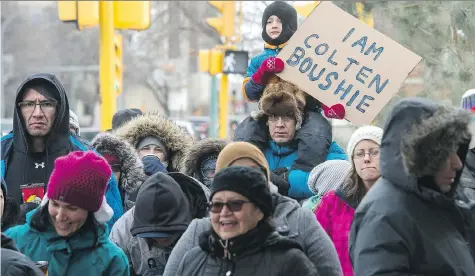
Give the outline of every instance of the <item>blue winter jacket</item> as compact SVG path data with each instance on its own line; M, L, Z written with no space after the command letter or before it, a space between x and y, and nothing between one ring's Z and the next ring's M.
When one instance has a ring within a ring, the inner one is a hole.
M81 276L85 275L126 276L130 274L129 269L129 262L124 252L109 240L106 229L100 227L97 239L92 231L84 231L80 230L68 238L60 237L51 224L45 232L40 232L31 227L31 219L34 213L40 210L40 207L26 214L26 224L13 227L8 229L5 234L14 240L20 252L24 254L35 262L40 261L48 261L48 275L62 275Z
M261 96L265 86L257 84L251 79L252 75L256 72L266 58L273 56L276 56L285 45L285 43L278 46L274 46L266 43L263 51L256 56L252 57L247 69L247 76L243 82L242 91L244 98L250 101L258 101Z
M270 140L268 148L264 149L264 154L272 171L279 168L287 168L290 172L288 176L288 181L290 185L290 188L288 192L289 197L296 199L305 199L314 196L308 186L308 180L310 172L303 171L298 169L292 169L291 167L298 158L298 151L296 147L288 146L280 146ZM336 142L332 142L330 146L326 160L347 160L347 156L344 151Z
M47 184L51 173L54 167L54 161L59 157L64 156L73 151L83 151L92 150L91 147L81 140L81 138L70 133L69 126L69 106L67 96L63 87L57 78L51 74L37 74L29 77L19 86L15 102L15 107L13 121L13 131L1 138L1 149L0 176L6 187L8 195L13 198L19 203L23 202L20 186L24 184L25 179L24 176L29 172L25 172L25 165L29 156L28 144L26 135L27 131L24 126L21 119L21 113L18 106L18 102L22 101L24 88L30 85L36 85L41 82L49 89L57 104L55 121L50 131L51 135L47 139L45 147L45 172L43 183ZM108 222L109 228L123 215L123 206L117 182L113 174L107 186L106 197L107 203L110 205L114 212L113 218Z

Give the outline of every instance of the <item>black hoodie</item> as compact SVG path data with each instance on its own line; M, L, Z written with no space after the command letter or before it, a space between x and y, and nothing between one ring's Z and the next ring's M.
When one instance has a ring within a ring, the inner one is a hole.
M189 211L189 204L186 196L176 181L172 177L160 172L149 177L141 186L136 201L133 224L130 231L133 236L138 234L150 232L183 233L186 229L191 221L191 215Z
M403 100L396 104L386 120L381 146L380 167L381 177L368 192L359 205L354 216L349 241L349 249L355 276L388 275L473 275L475 268L472 252L474 235L473 222L466 204L456 199L455 194L461 171L459 171L449 193L443 194L434 183L433 177L451 154L457 151L462 162L464 162L469 140L468 125L470 121L470 114L463 110L443 106L426 99L413 98Z
M2 160L5 160L6 169L5 180L7 184L9 196L13 197L19 203L23 203L20 186L32 182L47 183L54 166L54 162L57 157L65 155L78 148L69 141L69 103L63 86L55 76L51 74L36 74L27 78L19 87L17 91L13 120L13 141L10 147L2 148ZM50 132L46 139L46 145L45 150L41 153L33 153L29 150L28 135L18 104L22 100L26 87L39 83L42 83L50 86L49 92L54 99L58 102L55 119ZM40 160L44 160L43 168L37 173L31 170L35 168L28 165L32 158ZM4 146L3 139L2 140L2 147Z

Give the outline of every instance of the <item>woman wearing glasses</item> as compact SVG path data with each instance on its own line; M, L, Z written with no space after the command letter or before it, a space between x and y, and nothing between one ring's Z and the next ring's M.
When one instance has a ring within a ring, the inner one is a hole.
M317 219L333 241L341 264L344 276L353 276L353 271L349 256L348 242L351 225L355 211L359 203L380 176L380 168L379 159L380 147L383 131L381 128L373 126L365 126L356 130L351 137L348 144L347 153L351 158L352 167L341 187L324 195L320 203L315 212Z
M211 186L210 214L212 229L203 233L200 237L199 245L188 252L183 259L176 274L178 276L224 275L228 276L235 275L318 275L313 265L296 242L281 236L274 231L271 215L273 207L272 197L268 188L267 179L260 170L254 168L237 166L223 169L215 176Z

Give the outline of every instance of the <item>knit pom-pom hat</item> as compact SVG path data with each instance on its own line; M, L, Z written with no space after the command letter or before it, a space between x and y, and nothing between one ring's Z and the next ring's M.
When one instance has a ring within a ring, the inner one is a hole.
M105 159L92 151L74 151L63 157L57 158L55 162L55 166L48 182L47 193L49 199L58 200L63 201L77 207L93 212L97 212L103 203L105 193L108 182L111 176L111 169Z
M363 140L370 140L374 142L379 145L381 145L382 135L383 137L383 131L381 128L374 126L364 126L359 128L352 134L352 135L348 143L347 150L347 155L349 156L353 156L353 153L355 148L357 144Z

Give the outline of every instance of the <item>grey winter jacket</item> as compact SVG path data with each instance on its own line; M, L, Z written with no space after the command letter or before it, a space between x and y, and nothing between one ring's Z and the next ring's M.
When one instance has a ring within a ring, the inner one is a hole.
M129 260L130 266L134 270L137 275L162 275L165 266L167 262L167 259L171 252L165 250L157 247L149 246L145 239L132 236L130 231L134 218L135 206L125 213L115 224L110 234L109 239L123 250ZM146 272L153 273L155 274L146 274Z
M134 220L134 214L137 206L134 206L121 217L116 223L112 229L109 237L111 241L121 248L127 256L132 268L137 275L152 275L159 276L163 273L169 257L171 253L171 248L159 248L148 244L146 240L132 235L131 231ZM184 193L189 203L190 218L202 218L206 213L207 199L209 196L209 190L197 180L185 175L181 173L176 172L167 174L178 184ZM147 183L156 179L161 179L162 186L164 180L158 175L162 173L157 173L149 178L141 187L140 192L142 192ZM158 204L165 201L161 200L158 202L152 202L140 210L153 209L158 211L154 204ZM174 210L177 212L186 212L186 207L182 203L181 210ZM149 203L145 194L138 200L137 204L142 204L139 200L144 199ZM168 209L170 205L163 205L160 208ZM171 223L172 219L168 219L162 223ZM163 191L159 194L167 195ZM156 227L161 226L157 224Z
M349 248L355 276L392 275L448 275L459 276L474 275L475 269L472 241L474 237L473 220L466 204L462 201L454 199L461 171L458 172L449 192L444 194L436 186L433 177L452 152L457 152L464 163L469 141L469 134L467 128L471 116L465 111L441 106L427 99L404 99L396 104L387 119L381 146L380 166L381 177L365 196L355 212L350 235Z
M275 193L273 195L275 208L273 218L278 233L295 241L301 246L304 252L316 268L319 275L331 276L336 275L342 275L341 267L339 261L334 245L311 211L303 209L297 201ZM179 265L186 253L199 244L199 237L202 233L211 229L211 223L209 218L193 220L174 248L166 266L164 276L175 276Z
M1 258L1 271L0 275L5 276L41 276L45 274L27 257L19 252L14 243L11 239L2 233L1 236L1 250L0 254Z

